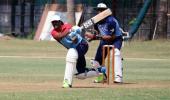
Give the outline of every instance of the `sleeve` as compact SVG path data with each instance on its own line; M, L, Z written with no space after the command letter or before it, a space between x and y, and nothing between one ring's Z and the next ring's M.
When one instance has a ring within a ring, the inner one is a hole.
M62 31L63 34L68 33L72 27L70 24L65 24Z
M57 33L58 35L57 31L53 30L51 32L52 37L57 40Z
M118 37L118 36L122 36L122 31L121 33L120 28L118 20L113 17L112 18L111 20L110 18L110 26L109 24L110 28L109 26L111 33L112 31L112 35L113 34Z
M52 30L51 34L53 37L55 39L59 41L60 40L64 37L67 36L70 31L71 27L71 25L69 24L63 24L65 25L61 26L62 27L61 30L54 30L53 28L53 32Z

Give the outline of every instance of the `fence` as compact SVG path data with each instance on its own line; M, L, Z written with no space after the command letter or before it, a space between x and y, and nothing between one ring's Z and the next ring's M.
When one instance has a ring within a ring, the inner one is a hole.
M14 33L19 35L21 37L25 37L27 36L35 30L37 25L38 25L40 19L42 14L43 8L44 7L41 3L40 6L38 3L36 6L36 2L34 2L31 0L22 0L24 1L16 0L12 0L9 2L3 2L6 0L2 0L1 2L0 0L0 32L6 34Z
M167 30L168 38L170 38L170 1L168 0L168 15L167 13L168 20L167 25L168 23Z
M51 3L66 4L66 0L10 0L10 2L5 2L9 0L1 0L0 3L0 33L10 33L14 32L19 34L23 37L25 37L36 30L37 27L44 8L45 3ZM109 6L108 7L112 9L116 17L119 21L121 25L122 28L126 31L128 31L131 24L134 20L138 14L145 0L75 0L76 5L77 4L83 4L83 5L86 9L85 15L86 15L84 20L88 19L96 14L95 10L94 12L92 7L96 7L97 4L101 2L105 3ZM146 15L144 20L139 28L135 37L136 39L145 40L152 38L154 31L156 23L155 24L156 15L155 6L155 2L159 0L153 0L152 5L149 10L149 11ZM168 12L167 16L168 16L167 26L167 31L169 39L170 37L170 1L168 0Z

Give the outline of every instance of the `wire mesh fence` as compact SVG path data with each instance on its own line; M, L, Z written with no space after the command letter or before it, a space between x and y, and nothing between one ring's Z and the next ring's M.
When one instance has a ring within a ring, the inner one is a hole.
M0 3L0 33L8 33L15 32L20 34L24 36L30 34L34 29L35 31L39 23L45 4L50 4L55 3L59 4L66 5L67 1L68 0L1 0ZM125 31L129 31L130 26L132 25L135 19L143 5L145 1L146 0L75 0L75 4L82 4L85 13L84 20L86 20L90 18L96 14L96 11L92 9L97 6L98 3L102 2L106 4L110 8L111 8L115 16L119 21L121 26ZM135 34L136 39L145 40L151 39L153 37L156 26L156 22L157 14L159 14L155 11L159 8L156 8L157 4L155 3L160 0L152 0L152 4L143 21L137 32L136 36ZM167 0L168 6L167 19L168 17L167 24L167 36L170 37L170 1L168 0Z
M167 15L168 19L167 26L167 30L168 38L170 38L170 0L168 0L168 11Z

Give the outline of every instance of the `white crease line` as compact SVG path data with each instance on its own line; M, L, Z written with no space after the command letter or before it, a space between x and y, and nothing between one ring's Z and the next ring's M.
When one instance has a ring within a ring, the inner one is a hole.
M65 57L54 57L40 56L0 56L0 58L40 58L44 59L42 58L46 59L50 58L49 59L51 58L52 59L65 59ZM126 61L126 59L129 60L151 60L155 61L162 60L170 60L170 59L159 59L145 58L124 58ZM93 59L93 57L86 57L86 59Z
M132 60L150 60L155 61L166 60L170 60L170 59L159 59L147 58L125 58L123 59Z
M65 59L65 57L54 57L40 56L0 56L0 58L32 58L45 59ZM92 59L92 57L86 57L86 59Z
M0 58L65 58L63 57L53 57L41 56L0 56Z

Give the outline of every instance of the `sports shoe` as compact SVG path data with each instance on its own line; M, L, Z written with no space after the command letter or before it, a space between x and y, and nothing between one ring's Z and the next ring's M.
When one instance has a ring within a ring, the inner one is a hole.
M94 81L94 83L101 83L106 82L106 78L107 80L106 75L103 74L105 73L99 73L101 74L97 77L96 78Z
M122 77L120 75L116 75L114 82L115 83L122 84L123 82Z
M68 85L68 80L66 78L63 82L63 84L62 88L71 88L73 86L69 84Z

